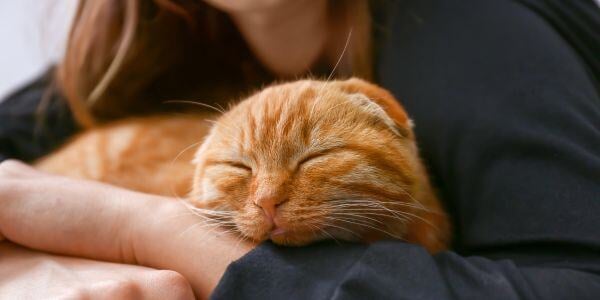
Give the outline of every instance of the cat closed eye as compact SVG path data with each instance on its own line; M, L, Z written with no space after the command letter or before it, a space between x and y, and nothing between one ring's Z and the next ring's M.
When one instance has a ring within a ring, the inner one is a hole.
M243 163L235 162L228 162L227 164L232 167L252 172L252 168Z
M320 157L324 155L324 153L318 152L320 153L316 153L308 155L304 157L299 161L298 160L297 166L299 167L308 162L315 159Z
M231 167L242 170L250 172L252 172L252 168L249 166L241 162L231 161L212 161L208 164L217 166L218 165L222 166Z
M332 148L330 149L323 150L316 152L312 153L305 156L300 159L297 164L297 168L315 159L320 158L333 152L339 150L341 150L341 148Z

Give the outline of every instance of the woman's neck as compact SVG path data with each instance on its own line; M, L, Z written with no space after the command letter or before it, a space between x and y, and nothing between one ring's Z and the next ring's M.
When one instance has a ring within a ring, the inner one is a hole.
M328 18L328 0L307 0L303 1L282 1L277 5L269 8L252 11L235 12L229 13L255 55L265 67L277 75L285 77L306 73L314 63L326 53L330 44L328 40L330 36L332 27Z

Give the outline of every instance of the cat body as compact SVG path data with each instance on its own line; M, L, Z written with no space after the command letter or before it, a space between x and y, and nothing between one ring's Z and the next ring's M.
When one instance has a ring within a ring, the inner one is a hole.
M147 193L184 196L199 211L218 218L220 223L233 228L242 236L258 241L269 239L281 245L304 245L318 240L331 238L355 241L370 241L389 238L397 238L422 245L432 252L446 249L449 238L449 223L431 186L425 169L419 157L409 118L391 94L383 89L359 79L342 81L303 80L269 87L240 102L222 115L210 126L203 120L208 116L164 116L124 120L83 133L59 150L38 162L37 167L52 173L102 181Z
M100 181L142 192L167 196L184 196L189 192L195 168L190 162L194 153L193 147L200 144L211 126L202 120L210 115L194 115L192 116L155 116L125 119L100 127L92 129L78 135L57 151L41 159L35 164L36 168L48 172L76 178Z

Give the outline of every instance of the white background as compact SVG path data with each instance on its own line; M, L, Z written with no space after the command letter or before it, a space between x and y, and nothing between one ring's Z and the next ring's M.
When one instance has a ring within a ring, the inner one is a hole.
M0 102L4 96L44 71L52 61L56 61L63 53L71 19L74 14L77 0L0 0Z

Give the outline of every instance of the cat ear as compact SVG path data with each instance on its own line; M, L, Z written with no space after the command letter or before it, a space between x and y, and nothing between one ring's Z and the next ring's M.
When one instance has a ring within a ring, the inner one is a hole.
M351 99L367 109L368 111L381 116L386 123L389 123L399 135L408 138L413 138L413 131L412 133L413 122L409 118L404 109L390 92L376 85L361 79L355 78L336 82L339 88L351 95Z

